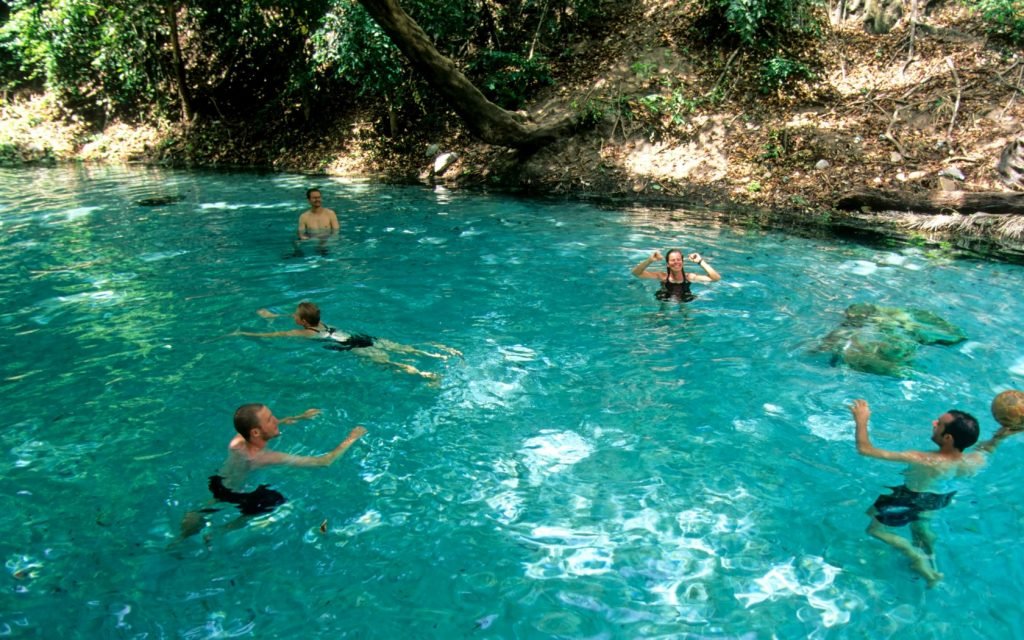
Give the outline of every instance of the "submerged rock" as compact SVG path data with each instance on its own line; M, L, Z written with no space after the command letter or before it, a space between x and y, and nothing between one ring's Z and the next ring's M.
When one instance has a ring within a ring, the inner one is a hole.
M147 198L137 201L137 206L143 206L150 207L167 205L179 202L185 198L179 195L174 196L160 196Z
M818 350L832 354L831 362L834 366L843 363L856 370L874 374L905 378L912 374L913 359L920 345L940 344L952 345L966 340L967 336L961 329L929 311L880 306L868 303L855 303L846 309L843 323L825 337Z

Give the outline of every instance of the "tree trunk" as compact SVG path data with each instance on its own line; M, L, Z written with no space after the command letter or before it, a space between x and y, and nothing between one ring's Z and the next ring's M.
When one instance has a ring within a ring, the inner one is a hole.
M906 192L887 192L872 190L857 190L846 195L837 202L836 207L841 210L858 210L865 207L877 211L909 211L919 213L948 213L954 210L963 213L973 213L977 212L1011 214L1024 214L1024 192L1017 193L1003 192L985 192L941 191L920 195L911 194Z
M492 103L462 74L451 60L438 52L420 26L401 8L396 0L358 0L361 4L426 81L446 99L451 107L457 112L471 132L483 141L492 144L520 149L536 149L568 133L575 125L576 117L568 116L546 126L527 125L519 116Z
M166 3L170 30L173 58L173 62L179 99L181 106L183 119L187 124L193 120L194 114L186 82L186 74L181 52L179 37L177 16L178 10L178 2L171 1Z

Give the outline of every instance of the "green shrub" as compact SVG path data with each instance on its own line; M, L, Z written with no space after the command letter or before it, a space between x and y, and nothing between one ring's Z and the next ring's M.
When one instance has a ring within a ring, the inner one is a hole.
M528 59L516 53L500 51L487 50L481 52L471 60L468 66L469 75L490 100L507 109L518 109L538 88L553 84L550 67L544 59L538 56Z
M788 84L794 80L803 79L813 79L813 74L808 65L779 56L773 56L761 64L759 76L761 91L767 93L778 89Z
M988 32L992 35L1005 38L1014 45L1024 45L1024 0L967 0L967 5L980 14L986 24Z
M695 4L700 16L697 22L697 27L707 41L728 46L737 46L764 51L777 49L781 44L804 37L818 37L822 32L824 21L821 0L678 0L685 4Z
M9 90L42 83L45 78L45 60L47 53L47 39L42 21L42 8L39 4L26 0L15 0L10 7L11 11L9 20L0 27L0 88Z

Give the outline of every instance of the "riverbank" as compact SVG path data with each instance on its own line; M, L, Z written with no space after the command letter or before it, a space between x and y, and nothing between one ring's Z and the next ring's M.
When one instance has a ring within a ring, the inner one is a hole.
M1006 190L995 170L1001 149L1022 132L1024 54L985 37L983 26L959 4L942 4L915 24L906 21L884 36L868 35L857 21L837 27L823 43L814 77L786 90L764 93L753 62L731 52L700 49L689 39L691 26L676 5L657 7L651 1L636 3L611 35L579 44L572 59L557 70L557 84L541 93L527 111L536 118L572 111L587 114L592 126L529 156L474 141L455 117L400 123L396 136L373 105L354 105L308 125L206 121L186 125L164 121L141 124L111 123L99 130L65 119L44 96L5 102L0 117L0 162L13 163L77 161L136 162L185 167L255 168L316 174L375 177L386 181L439 183L451 188L494 189L660 208L707 207L729 220L831 233L864 234L975 252L1013 260L1024 259L1024 227L1017 216L972 216L969 210L928 214L839 210L836 203L853 189L873 189L926 198L938 191L991 192ZM454 161L440 173L433 170L438 157L449 152Z

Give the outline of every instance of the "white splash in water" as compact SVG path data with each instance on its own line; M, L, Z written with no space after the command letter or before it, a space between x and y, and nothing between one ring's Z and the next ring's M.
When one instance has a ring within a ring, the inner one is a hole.
M835 441L845 441L850 439L852 432L852 420L833 415L812 415L807 418L807 427L814 435L826 440Z
M878 266L873 262L862 260L856 260L854 261L848 261L839 265L839 269L858 275L870 275L874 273L878 270Z
M499 351L505 360L513 362L529 362L536 359L536 352L529 348L522 345L516 345L509 347L499 347Z
M539 526L534 529L525 541L538 547L544 553L543 557L535 562L524 563L526 576L536 579L542 579L598 575L612 570L615 546L605 532L592 530L550 526Z
M486 503L496 512L498 520L505 524L510 524L519 518L522 509L523 499L515 493L511 491L506 491L490 497L486 499Z
M1010 373L1015 375L1024 376L1024 355L1016 360L1009 370Z
M826 628L849 622L850 612L840 607L839 603L840 597L834 584L836 576L841 572L839 568L829 564L820 557L808 556L800 559L798 568L794 558L785 564L773 566L763 577L755 579L755 589L747 593L738 593L734 596L747 608L765 601L791 597L805 598L810 606L821 611L822 623Z
M547 430L540 435L524 441L523 451L524 463L529 471L531 486L539 486L547 476L560 473L591 455L594 449L583 437L573 432L558 432Z
M760 425L759 421L755 419L743 419L737 418L733 420L732 424L735 429L740 432L750 434L755 434L760 431L759 427Z
M781 416L785 414L785 410L781 406L769 403L766 403L762 406L765 412L770 415Z

